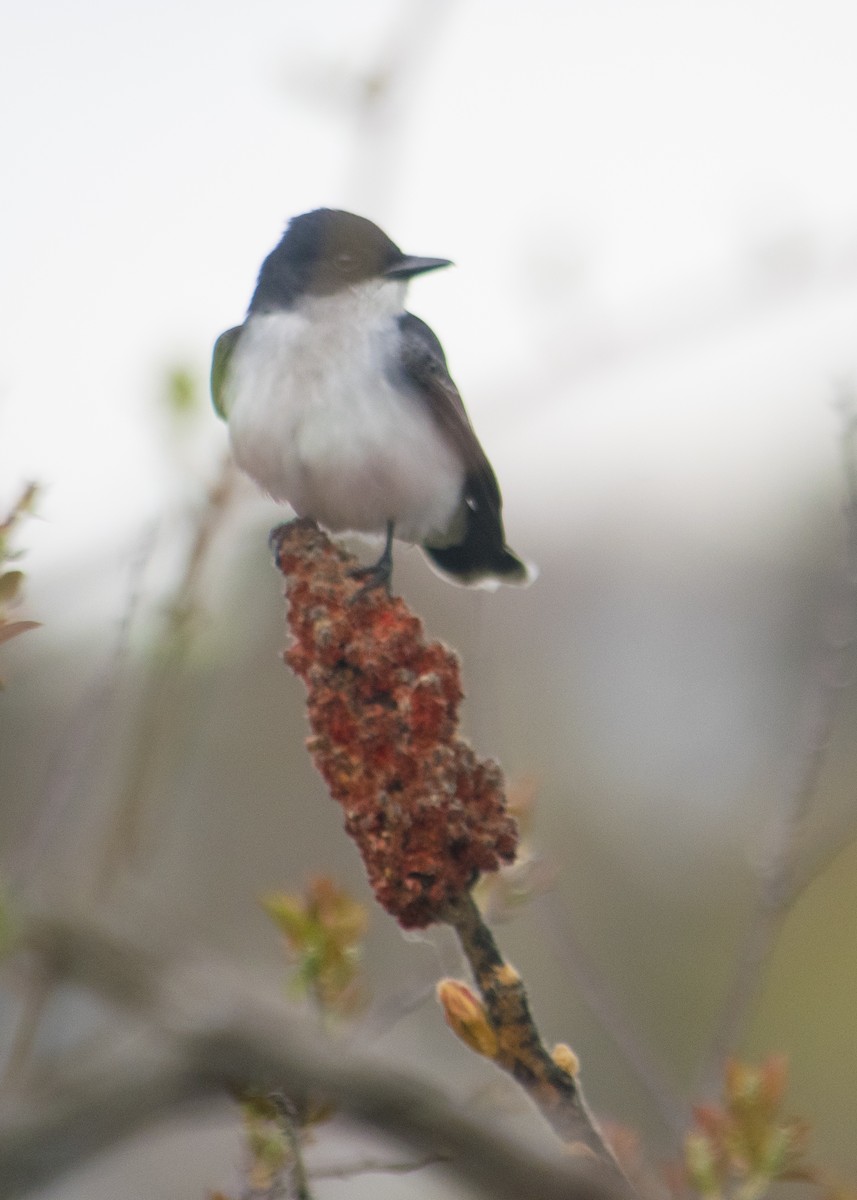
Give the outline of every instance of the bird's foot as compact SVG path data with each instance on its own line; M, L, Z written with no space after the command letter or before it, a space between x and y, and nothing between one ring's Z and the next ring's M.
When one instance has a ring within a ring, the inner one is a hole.
M353 568L348 571L349 577L362 580L363 584L353 595L350 602L355 603L369 593L383 586L388 596L392 596L391 584L392 580L392 560L384 555L380 559L370 566Z
M392 574L392 547L394 528L394 523L391 519L387 524L385 545L382 553L377 562L367 567L360 567L352 569L348 572L349 576L365 580L363 585L353 596L351 602L354 603L372 591L380 587L385 589L388 597L392 596L391 586Z

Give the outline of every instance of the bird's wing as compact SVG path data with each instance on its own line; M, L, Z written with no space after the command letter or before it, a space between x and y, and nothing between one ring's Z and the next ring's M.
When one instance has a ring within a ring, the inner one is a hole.
M214 409L221 418L226 420L228 415L225 407L224 394L224 387L230 359L238 338L243 330L243 326L236 326L225 331L216 340L213 351L210 380L212 401Z
M471 425L459 392L450 376L442 347L437 337L427 324L407 311L399 319L401 338L401 364L405 376L422 402L426 405L443 434L461 457L466 470L465 499L479 506L486 505L490 512L499 517L501 506L501 496L494 472Z

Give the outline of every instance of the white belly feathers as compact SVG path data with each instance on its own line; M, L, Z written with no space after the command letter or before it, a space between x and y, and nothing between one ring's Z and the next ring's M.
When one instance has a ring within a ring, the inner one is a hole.
M250 315L233 354L226 383L225 402L232 444L238 464L275 499L289 502L299 515L313 517L333 531L384 532L388 521L395 521L397 538L417 543L447 530L461 500L464 469L418 398L396 391L381 369L386 345L393 349L397 333L394 314L401 310L401 284L364 285L344 295L313 300L311 309Z

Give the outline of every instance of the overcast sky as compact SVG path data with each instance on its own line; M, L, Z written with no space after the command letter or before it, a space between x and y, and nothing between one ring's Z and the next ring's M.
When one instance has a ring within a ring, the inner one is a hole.
M375 219L409 252L452 257L458 269L414 283L410 305L437 328L479 431L498 464L511 522L538 519L546 491L575 474L569 507L583 519L631 471L639 474L640 503L670 506L687 490L690 512L707 512L698 474L729 472L742 499L759 492L759 462L798 472L808 443L820 456L829 430L828 392L857 365L857 10L849 0L616 0L514 3L495 0L245 0L47 1L5 6L0 14L0 109L3 179L0 236L0 502L27 476L45 483L44 524L32 537L31 568L121 536L157 511L172 475L160 470L164 446L150 415L161 368L178 358L205 373L213 337L242 317L259 264L291 214L322 204L353 208ZM369 113L360 99L366 76L388 82L385 102ZM213 418L200 431L201 458L215 457L224 437Z

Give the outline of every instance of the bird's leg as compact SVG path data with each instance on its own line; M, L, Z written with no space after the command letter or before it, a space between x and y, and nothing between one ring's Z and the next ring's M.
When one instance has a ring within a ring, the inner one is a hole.
M386 589L388 595L391 595L392 561L392 547L394 528L394 521L390 519L387 523L385 547L377 562L367 567L358 567L349 571L350 576L365 580L364 584L353 597L355 601L370 591L382 586Z

